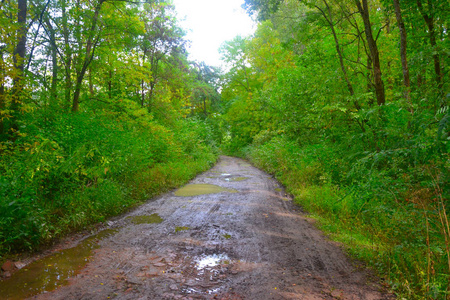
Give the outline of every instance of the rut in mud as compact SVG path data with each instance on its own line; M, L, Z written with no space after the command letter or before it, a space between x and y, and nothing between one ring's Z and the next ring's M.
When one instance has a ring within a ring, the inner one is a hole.
M48 292L32 297L38 299L272 299L390 299L391 296L381 293L379 285L371 281L367 271L356 266L345 256L339 247L325 238L292 203L279 184L269 175L236 158L221 157L219 163L211 170L199 176L184 188L157 198L124 216L109 221L109 228L116 230L99 240L86 266L79 271L74 271L74 276L64 285L52 292ZM15 296L16 287L10 295L12 300Z

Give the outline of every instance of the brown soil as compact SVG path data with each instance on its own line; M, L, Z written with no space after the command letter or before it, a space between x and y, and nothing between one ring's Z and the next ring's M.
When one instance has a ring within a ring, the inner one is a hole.
M155 199L124 216L111 220L108 226L118 229L117 233L100 241L100 248L95 250L87 266L71 279L69 284L54 291L38 295L32 299L263 299L392 299L391 295L383 293L379 284L375 283L369 272L349 259L337 245L326 238L285 195L280 184L269 175L236 158L222 157L214 168L193 180L191 184L211 184L225 188L216 193L184 197L169 193ZM161 216L162 222L130 222L131 216Z

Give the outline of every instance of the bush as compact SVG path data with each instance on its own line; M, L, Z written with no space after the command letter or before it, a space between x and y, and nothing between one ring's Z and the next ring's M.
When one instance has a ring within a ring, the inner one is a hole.
M35 250L40 246L73 230L77 230L98 222L102 222L108 217L118 214L160 193L184 184L198 173L210 167L217 157L214 147L215 140L208 134L209 128L202 120L182 120L172 129L156 124L145 113L139 116L131 116L126 113L85 113L70 115L60 115L47 121L37 118L28 120L20 135L14 143L6 142L0 144L0 255L27 250Z
M417 149L405 149L401 151L384 150L363 155L345 154L338 148L326 143L303 146L285 137L273 137L265 143L254 144L245 148L245 154L255 165L275 175L286 187L288 192L294 195L294 201L318 218L321 227L335 239L346 243L350 252L356 256L367 261L382 274L386 274L386 278L398 293L412 299L430 298L443 299L450 279L448 261L449 253L445 235L449 234L447 225L449 212L447 183L448 173L442 171L444 167L433 160L405 163L404 154L413 152Z

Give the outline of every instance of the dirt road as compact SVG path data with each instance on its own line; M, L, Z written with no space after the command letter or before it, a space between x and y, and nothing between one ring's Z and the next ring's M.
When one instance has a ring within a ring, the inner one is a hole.
M55 291L35 296L36 299L267 299L392 299L379 291L379 286L371 282L365 270L354 266L337 245L329 241L311 223L298 208L294 207L280 185L269 175L236 158L222 157L214 168L196 178L186 189L166 194L145 204L133 212L109 222L110 227L118 229L116 233L99 241L100 248L95 251L87 266L64 286Z

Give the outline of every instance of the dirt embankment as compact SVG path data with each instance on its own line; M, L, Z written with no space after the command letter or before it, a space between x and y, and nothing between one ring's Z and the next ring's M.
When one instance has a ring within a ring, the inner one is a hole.
M222 157L218 164L211 170L199 176L185 189L166 194L151 201L125 216L111 220L109 226L118 230L99 240L85 268L74 273L68 284L52 292L45 293L32 297L38 299L271 299L392 299L392 296L383 293L379 285L373 282L367 271L351 262L337 245L323 236L285 194L281 186L269 175L236 158Z

